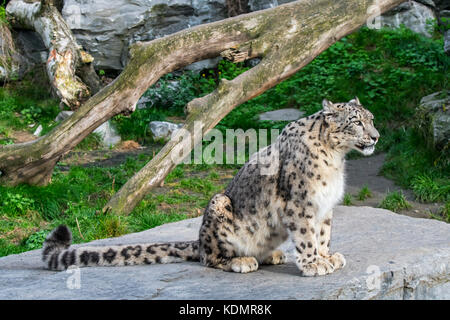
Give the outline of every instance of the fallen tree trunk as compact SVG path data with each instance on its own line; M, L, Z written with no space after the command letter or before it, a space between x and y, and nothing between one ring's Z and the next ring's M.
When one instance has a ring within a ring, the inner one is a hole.
M32 1L20 0L13 0L8 3L6 10L8 19L14 28L22 28L34 30L39 33L46 47L50 51L46 65L47 72L52 86L56 94L64 104L75 110L94 93L98 92L101 88L100 81L94 70L92 65L93 59L88 53L84 52L78 44L70 29L55 6L52 0Z
M255 67L231 81L223 81L214 92L187 105L189 114L185 127L188 131L192 131L194 121L204 121L203 134L211 128L236 106L260 94L297 71L337 40L362 25L371 14L367 9L377 2L381 13L399 4L405 0L357 0L336 2L332 0L302 0L274 8L195 27L147 43L137 43L131 46L129 63L117 79L83 104L75 113L46 135L32 142L2 147L0 155L0 183L14 185L21 183L43 185L49 182L54 166L60 158L100 125L117 114L133 112L140 96L163 75L200 60L215 57L221 53L241 59L261 57L262 61ZM154 187L160 184L174 166L171 155L176 143L168 142L156 157L122 187L122 188L103 209L127 214Z

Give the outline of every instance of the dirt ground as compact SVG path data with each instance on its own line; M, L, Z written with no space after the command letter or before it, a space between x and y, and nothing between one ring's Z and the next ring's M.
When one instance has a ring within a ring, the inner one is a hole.
M405 197L412 206L412 208L401 211L398 213L414 217L425 218L430 218L429 210L434 213L439 209L439 204L430 203L426 204L415 201L415 196L411 190L404 189L397 185L391 180L379 175L380 171L385 159L385 154L378 154L373 156L352 160L346 161L346 193L356 195L363 186L367 185L373 196L361 202L355 198L352 199L353 205L358 206L363 206L378 207L379 204L389 192L396 191L401 191Z

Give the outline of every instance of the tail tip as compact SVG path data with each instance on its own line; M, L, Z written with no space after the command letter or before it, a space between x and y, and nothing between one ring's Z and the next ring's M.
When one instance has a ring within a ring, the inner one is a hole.
M71 244L72 240L72 234L69 228L65 225L60 225L57 227L48 235L46 240L54 241L63 245L68 246Z

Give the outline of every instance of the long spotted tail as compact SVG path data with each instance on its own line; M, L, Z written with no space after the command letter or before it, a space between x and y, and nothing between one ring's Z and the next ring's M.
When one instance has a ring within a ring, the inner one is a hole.
M67 226L61 225L51 232L47 237L43 245L42 258L47 268L51 270L64 270L71 266L85 267L86 266L113 266L134 265L164 263L172 263L184 261L199 261L199 241L193 241L151 244L120 245L112 246L94 246L74 248L69 248L72 241L72 234Z

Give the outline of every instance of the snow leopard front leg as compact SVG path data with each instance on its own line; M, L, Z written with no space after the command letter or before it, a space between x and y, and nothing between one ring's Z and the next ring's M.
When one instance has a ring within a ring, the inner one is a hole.
M291 201L287 203L283 218L283 223L287 229L295 246L296 264L302 275L307 276L325 275L333 272L335 268L331 262L325 257L319 254L319 243L318 243L314 208L310 202L306 202L304 206Z
M333 266L335 270L344 267L346 263L344 256L340 253L337 252L331 255L329 252L331 237L331 225L333 212L330 210L321 221L316 222L318 228L316 229L321 230L317 233L316 233L319 249L318 251L321 256L327 258Z

